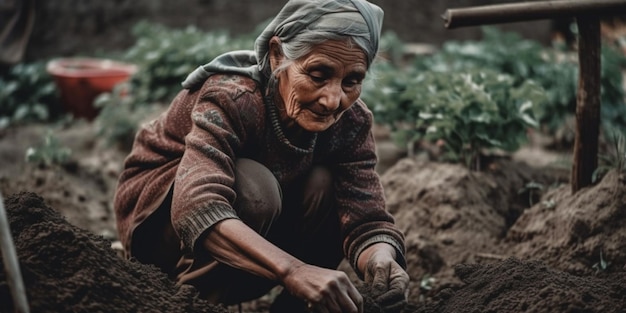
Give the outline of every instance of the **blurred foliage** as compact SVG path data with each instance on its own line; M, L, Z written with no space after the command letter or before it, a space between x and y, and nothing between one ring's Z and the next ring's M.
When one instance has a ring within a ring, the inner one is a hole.
M547 104L543 106L539 118L541 124L552 134L563 122L564 117L575 113L578 75L578 62L576 53L567 50L565 46L556 44L552 47L545 47L535 41L524 39L517 33L503 32L494 27L483 27L483 39L479 41L452 41L445 43L440 51L431 56L416 59L415 66L418 70L429 70L443 72L459 72L478 69L493 70L511 75L514 79L514 85L519 85L530 79L543 87L549 100ZM612 46L603 45L601 52L601 87L602 119L604 123L626 128L626 104L625 106L622 72L626 63L624 55Z
M22 63L3 70L0 76L0 129L4 128L12 124L39 121L48 121L58 116L61 111L57 91L52 78L46 71L46 62L41 61L32 63Z
M64 147L55 135L53 130L49 129L45 134L41 143L34 147L29 147L26 152L26 161L32 163L44 166L63 165L69 161L72 153L70 148Z
M214 58L228 51L246 49L252 49L256 36L251 35L231 36L225 31L204 32L192 26L182 29L172 29L162 25L143 21L135 25L132 32L137 39L135 44L127 50L121 58L125 61L138 65L140 69L127 83L111 92L97 97L95 105L102 109L96 120L99 134L110 143L120 145L124 148L129 148L135 133L141 120L156 103L167 103L172 100L177 93L181 91L181 84L188 74L200 66L210 61Z
M410 75L403 76L389 70L377 74L376 85L384 85L384 88L365 88L364 97L383 99L392 96L393 100L373 106L374 115L384 117L383 123L392 127L394 137L399 144L410 144L417 141L444 142L446 149L442 159L456 162L461 161L471 169L479 169L481 151L487 149L498 149L506 151L516 151L526 140L527 128L539 126L536 117L539 106L545 105L547 98L542 88L532 81L527 81L518 86L514 86L514 80L512 76L489 70L475 70L451 73L432 71L417 71Z
M578 73L577 55L563 46L545 47L537 42L521 38L518 34L502 32L492 27L483 27L483 39L479 41L448 41L434 54L417 56L409 66L396 62L400 58L394 55L387 57L388 62L381 61L375 64L363 87L362 97L371 108L378 123L391 125L395 137L401 145L410 144L416 141L442 139L456 152L456 157L467 158L467 149L482 147L496 147L511 151L526 134L522 123L513 123L508 131L500 129L510 118L505 114L520 115L520 103L532 103L531 108L526 111L547 135L554 135L558 128L563 126L566 118L575 114ZM603 127L626 129L626 112L622 73L626 64L626 59L620 51L605 44L602 48L601 109ZM481 121L487 132L466 124L467 130L458 131L463 124L458 122L467 119L471 120L470 111L481 112L488 115L494 113L494 103L499 104L501 120L492 118ZM480 78L479 89L463 89L466 82L463 78L471 77L474 84L476 78ZM431 118L433 114L451 119L458 119L456 123ZM438 131L431 133L425 130L434 123L438 125ZM389 40L395 51L401 50L397 41ZM465 131L473 132L476 138L470 140ZM463 98L465 108L455 101ZM501 91L510 88L507 93Z
M604 137L606 137L605 144L600 146L598 157L598 166L593 173L592 178L592 182L597 182L607 173L611 170L615 170L622 174L626 169L626 134L623 129L611 128L610 126L604 128Z
M192 26L182 29L172 29L161 25L143 21L135 25L132 32L138 41L122 56L127 61L140 66L140 70L131 80L133 91L134 100L137 105L149 104L155 102L171 100L181 89L181 84L188 74L200 66L210 61L223 53L234 50L252 49L255 37L251 35L231 36L225 31L204 32Z
M364 83L362 97L371 108L378 123L393 126L395 138L405 144L419 140L444 140L448 146L451 159L475 159L477 151L483 148L514 149L522 142L528 126L538 125L549 134L561 126L565 118L574 114L578 73L577 55L561 46L546 47L536 42L524 39L515 33L505 33L491 27L483 27L483 39L478 41L448 41L437 52L407 59L402 41L392 32L384 32L380 42L381 58L375 63ZM137 40L135 44L122 54L115 54L116 59L136 64L140 69L124 86L97 98L95 105L102 109L96 120L100 135L110 141L125 144L133 137L140 121L154 104L167 104L181 89L181 83L193 70L227 51L253 48L254 40L267 23L260 24L252 34L233 36L222 30L204 32L192 26L182 29L171 29L159 24L144 22L135 25L133 33ZM62 112L52 78L46 73L44 62L12 66L0 76L0 127L23 121L49 121ZM602 122L614 128L626 129L626 106L624 102L622 71L626 63L623 53L605 45L602 50Z

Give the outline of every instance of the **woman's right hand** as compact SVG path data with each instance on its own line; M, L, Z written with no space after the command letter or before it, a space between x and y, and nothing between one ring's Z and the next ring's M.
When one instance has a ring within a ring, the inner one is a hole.
M303 264L290 269L283 279L283 283L286 289L293 295L306 301L310 312L340 312L359 313L363 312L363 299L361 295L351 282L346 273L341 271L328 269L306 264Z

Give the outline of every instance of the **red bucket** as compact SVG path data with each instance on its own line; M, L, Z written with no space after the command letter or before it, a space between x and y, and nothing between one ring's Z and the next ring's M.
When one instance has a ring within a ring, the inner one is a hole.
M92 120L98 115L99 111L93 104L94 100L100 93L112 91L115 85L127 81L137 70L137 66L129 64L106 59L84 58L64 58L50 61L47 65L47 71L53 77L61 95L61 100L66 111L71 113L75 116Z

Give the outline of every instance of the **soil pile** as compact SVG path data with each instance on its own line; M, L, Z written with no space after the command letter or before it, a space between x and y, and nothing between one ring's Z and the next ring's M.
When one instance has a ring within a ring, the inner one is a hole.
M189 286L177 286L155 267L122 260L110 246L110 242L87 231L70 224L56 211L46 206L42 198L32 193L20 193L8 198L6 205L11 229L19 259L28 299L32 312L195 312L218 313L227 312L225 308L209 304L195 297L195 289ZM11 297L4 272L0 276L0 312L13 312Z
M408 271L412 279L410 300L417 312L426 313L437 312L626 312L626 180L621 172L611 171L596 184L573 194L564 173L530 166L504 159L493 161L483 172L472 172L459 165L403 159L382 176L389 210L396 216L398 224L406 235Z
M592 277L579 277L563 272L554 270L537 261L523 262L513 258L490 265L468 264L456 265L455 272L466 285L458 291L444 290L437 295L437 301L420 313L449 312L532 312L536 313L573 312L623 312L626 307L626 276L623 272L610 279L603 279Z

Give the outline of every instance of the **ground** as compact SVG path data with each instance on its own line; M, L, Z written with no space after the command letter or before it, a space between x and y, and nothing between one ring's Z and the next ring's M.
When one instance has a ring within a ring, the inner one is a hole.
M569 183L568 152L553 153L538 143L528 145L516 153L485 158L482 171L470 171L461 165L437 162L423 154L408 157L387 140L384 130L377 133L381 163L379 168L389 210L406 236L408 271L411 281L407 312L624 312L626 308L626 212L626 175L612 170L597 183L573 194ZM72 162L64 166L42 166L25 162L24 155L27 147L37 145L51 125L18 126L0 131L0 191L4 198L31 308L35 312L141 312L164 311L209 312L238 312L240 308L211 306L196 298L192 288L176 286L154 268L122 259L115 248L117 238L111 204L117 177L127 150L121 147L108 145L98 136L93 123L82 121L56 126L55 133L62 143L72 149ZM12 303L5 273L0 271L0 312L13 312ZM241 304L243 312L266 312L270 295L257 301ZM363 289L368 302L367 313L380 311ZM341 268L358 280L344 263Z

